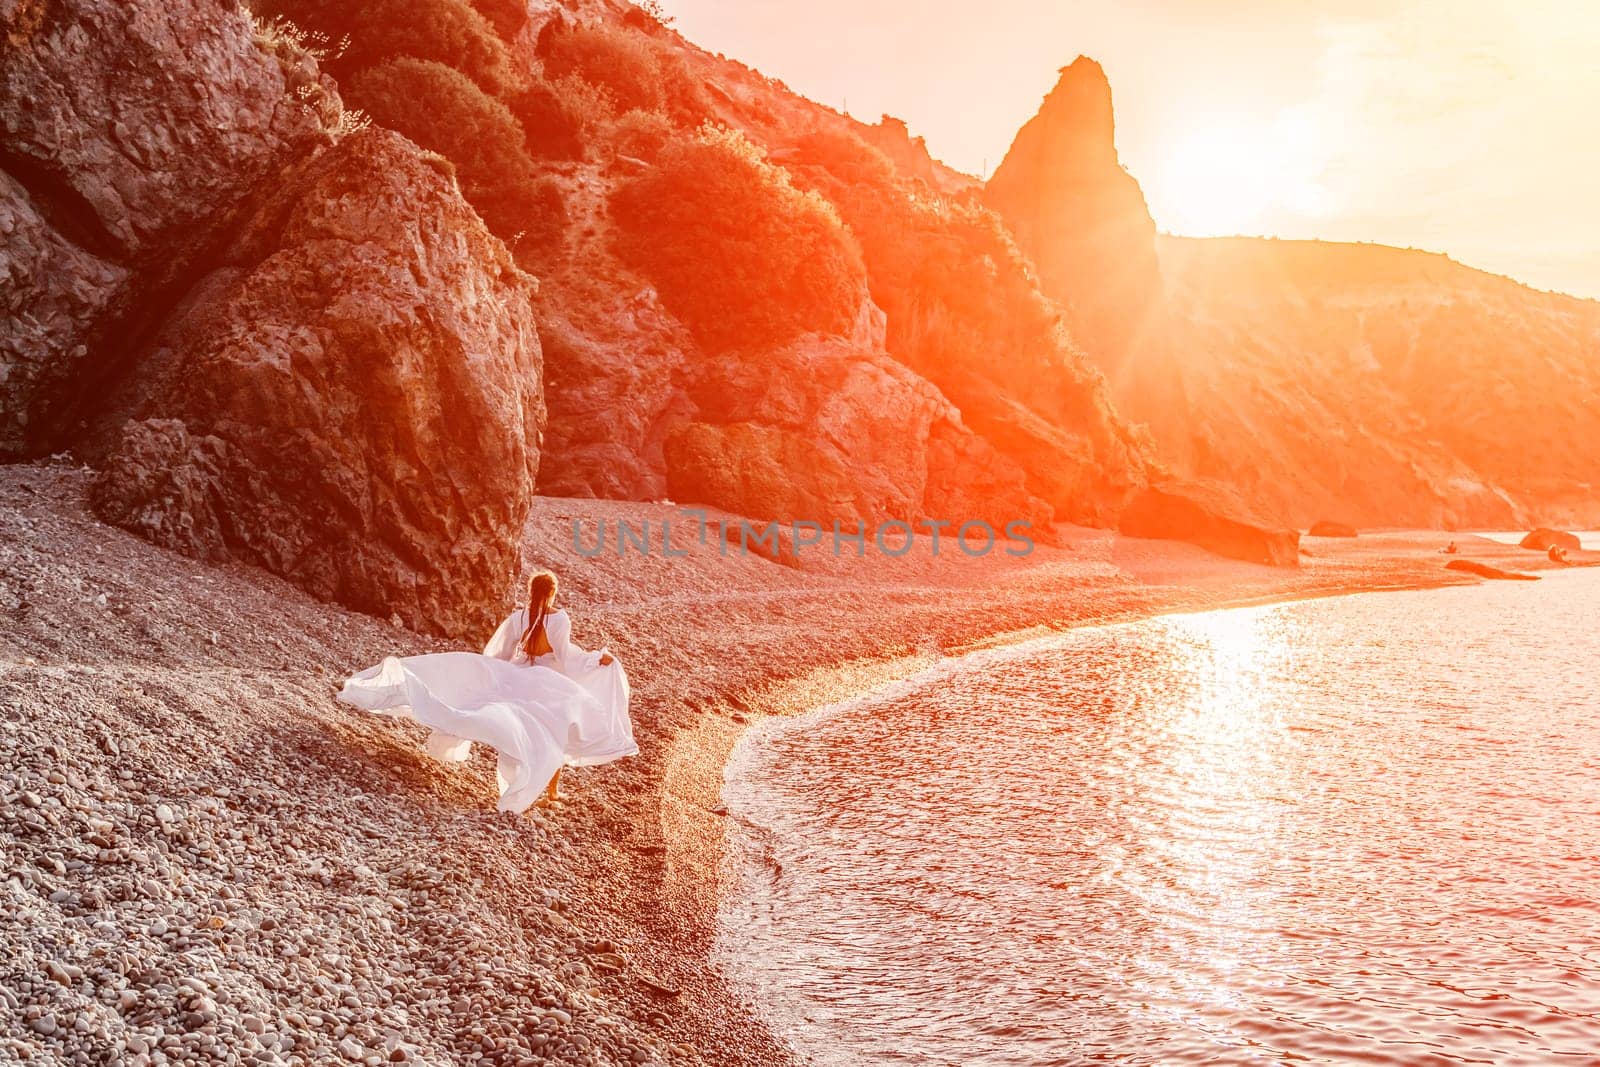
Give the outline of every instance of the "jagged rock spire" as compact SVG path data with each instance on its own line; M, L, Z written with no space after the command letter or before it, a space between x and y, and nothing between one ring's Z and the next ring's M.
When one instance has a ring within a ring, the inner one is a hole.
M1121 165L1117 156L1111 89L1103 68L1095 60L1081 56L1064 69L1036 115L1023 126L985 190L985 201L1005 218L1023 251L1033 259L1045 290L1063 305L1080 343L1105 366L1117 368L1159 331L1160 276L1154 248L1155 228L1138 183Z

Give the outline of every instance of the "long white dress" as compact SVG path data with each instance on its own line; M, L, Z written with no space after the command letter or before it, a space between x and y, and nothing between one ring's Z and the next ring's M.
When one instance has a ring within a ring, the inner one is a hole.
M481 653L444 653L403 658L392 657L349 678L338 696L341 701L374 712L408 716L431 728L426 750L437 758L451 763L467 759L473 742L488 745L499 753L500 809L521 812L534 803L560 767L599 764L638 753L628 712L631 687L619 660L599 664L607 650L586 651L571 641L571 621L563 610L547 614L543 628L553 651L530 661L520 645L527 623L526 609L520 609L504 620Z

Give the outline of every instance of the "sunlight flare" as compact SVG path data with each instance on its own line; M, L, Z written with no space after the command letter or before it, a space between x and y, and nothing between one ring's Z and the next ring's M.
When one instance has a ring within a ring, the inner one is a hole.
M1320 170L1313 123L1303 115L1287 112L1268 123L1253 123L1237 116L1200 116L1170 138L1164 158L1148 185L1152 211L1159 226L1169 232L1193 236L1215 236L1249 232L1267 232L1285 211L1314 216L1325 212L1327 195L1318 178Z

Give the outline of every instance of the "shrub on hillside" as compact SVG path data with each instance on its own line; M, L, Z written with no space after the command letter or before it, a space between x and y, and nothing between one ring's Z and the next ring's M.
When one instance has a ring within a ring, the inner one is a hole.
M821 170L825 180L821 184L867 185L887 189L895 187L900 181L893 163L883 151L847 129L830 126L806 133L797 139L793 147L797 163L801 166Z
M592 133L613 119L619 113L616 101L605 87L593 84L577 75L568 75L546 82L567 112L575 117L586 134Z
M619 112L633 110L660 111L683 125L697 126L711 111L704 89L680 57L637 30L603 25L553 22L541 33L536 50L550 79L575 76L606 90Z
M655 169L617 187L610 199L618 255L653 281L666 305L710 348L764 347L785 343L806 332L846 333L859 310L864 278L860 253L833 210L821 197L796 190L783 170L770 164L739 133L708 128L699 137L667 144Z
M523 130L527 151L536 158L576 160L584 157L584 117L569 95L560 93L541 79L534 78L520 91L507 98L507 104Z
M264 4L298 24L343 44L343 49L328 65L342 80L366 67L401 56L437 61L462 72L490 94L510 95L522 82L505 44L485 17L462 0L264 0Z
M542 32L538 40L537 53L543 62L546 74L552 80L574 75L607 90L620 111L636 109L657 110L662 102L659 66L656 53L650 42L638 33L606 26L554 22Z
M362 71L351 80L345 93L379 124L400 132L420 146L442 154L456 166L462 190L492 231L510 242L525 233L537 233L547 239L551 225L551 187L539 181L535 166L523 146L524 134L510 110L456 70L437 62L402 56Z
M615 119L606 128L605 137L614 154L654 162L666 145L679 135L674 126L660 113L633 110Z
M692 128L700 126L713 115L711 100L700 79L693 72L682 55L658 46L661 81L662 109L667 116L680 125Z
M502 40L512 41L528 22L528 0L472 0L472 5L493 27Z

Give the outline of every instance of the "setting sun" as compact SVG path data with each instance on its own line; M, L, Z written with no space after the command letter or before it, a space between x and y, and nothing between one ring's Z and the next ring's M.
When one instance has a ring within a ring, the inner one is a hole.
M1433 250L1537 286L1587 296L1600 295L1600 268L1589 244L1600 223L1600 205L1589 189L1600 155L1588 104L1600 89L1600 67L1592 62L1600 15L1588 0L1467 0L1444 6L1408 0L1396 4L1141 0L1112 4L1009 0L985 7L976 28L966 5L896 1L866 6L846 0L816 0L799 26L791 6L768 0L665 0L679 27L698 42L733 55L831 107L871 123L885 112L905 120L939 160L986 179L1002 158L1018 124L1033 113L1060 65L1081 52L1103 64L1116 90L1118 154L1144 186L1158 228L1189 236L1229 233L1380 243ZM1229 140L1246 150L1238 159L1226 155Z
M1236 118L1209 117L1196 120L1170 137L1163 161L1145 183L1152 214L1163 231L1192 236L1212 236L1261 231L1281 214L1314 215L1323 212L1325 195L1316 178L1319 165L1314 156L1315 143L1308 121L1284 115L1269 125L1253 125Z

